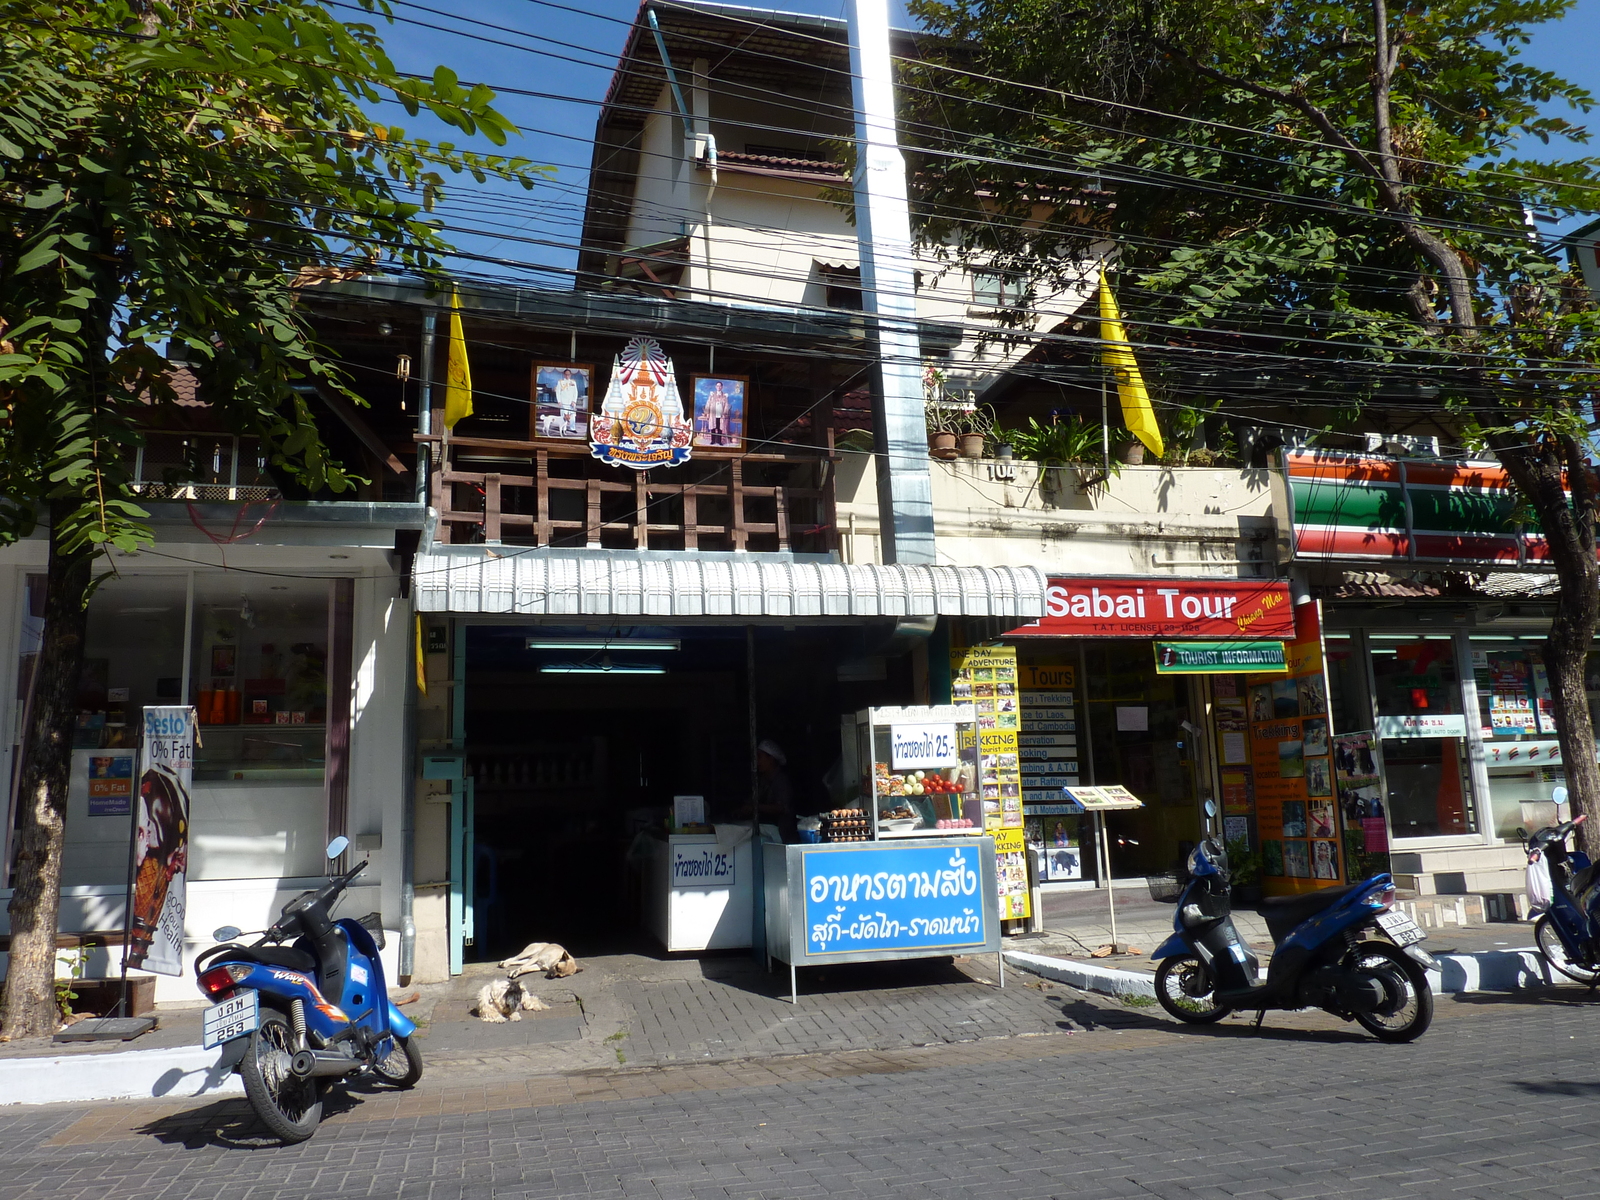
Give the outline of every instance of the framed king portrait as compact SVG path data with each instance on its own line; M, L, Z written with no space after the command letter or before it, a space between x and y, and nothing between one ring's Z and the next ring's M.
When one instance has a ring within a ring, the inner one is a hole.
M749 377L726 375L693 375L692 380L693 402L693 430L692 445L696 454L741 453L745 450L745 424Z
M580 444L587 443L593 390L594 370L593 364L564 362L548 363L535 362L532 369L532 402L530 410L530 439Z

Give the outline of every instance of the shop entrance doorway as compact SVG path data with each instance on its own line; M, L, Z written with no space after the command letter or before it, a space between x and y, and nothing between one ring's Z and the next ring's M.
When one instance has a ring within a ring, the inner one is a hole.
M532 941L558 941L579 955L646 947L642 935L644 837L661 827L675 795L703 795L710 821L749 823L752 766L751 691L746 626L579 627L468 625L464 727L466 765L475 782L474 943L466 948L467 961L497 961ZM829 777L838 768L840 713L905 695L910 667L896 660L883 665L881 679L840 682L872 635L860 627L763 627L754 630L756 739L771 739L783 749L796 816L831 808Z

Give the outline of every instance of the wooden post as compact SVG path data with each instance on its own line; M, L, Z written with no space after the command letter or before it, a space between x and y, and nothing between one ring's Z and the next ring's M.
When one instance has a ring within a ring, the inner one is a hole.
M684 535L684 550L698 550L698 513L696 484L686 483L681 493L682 503L682 516Z
M649 550L649 510L648 471L636 471L635 476L635 531L636 549Z
M501 475L496 473L484 475L484 534L486 543L498 543L502 540L501 533L501 520L502 502Z
M536 500L535 543L540 546L550 546L552 538L550 504L550 492L548 479L549 455L547 450L541 449L535 452Z
M734 551L745 551L747 546L746 521L744 503L742 460L735 458L730 464L730 480L729 489L731 510L730 515L730 530Z
M587 481L587 547L591 549L601 548L601 493L598 479L591 476Z

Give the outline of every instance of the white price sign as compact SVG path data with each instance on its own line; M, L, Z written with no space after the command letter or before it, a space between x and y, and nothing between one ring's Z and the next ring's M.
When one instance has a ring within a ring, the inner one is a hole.
M891 757L891 770L938 768L960 765L955 723L916 723L890 725Z

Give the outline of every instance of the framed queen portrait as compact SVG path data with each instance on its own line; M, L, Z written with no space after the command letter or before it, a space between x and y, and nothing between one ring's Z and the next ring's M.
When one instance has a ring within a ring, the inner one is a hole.
M749 377L694 375L692 379L694 420L692 445L697 453L743 453L745 446L745 416Z
M534 363L532 371L532 402L530 412L530 439L582 443L588 440L594 366L586 363Z

